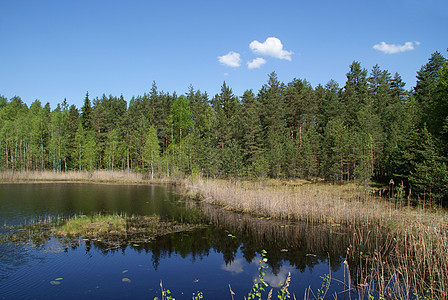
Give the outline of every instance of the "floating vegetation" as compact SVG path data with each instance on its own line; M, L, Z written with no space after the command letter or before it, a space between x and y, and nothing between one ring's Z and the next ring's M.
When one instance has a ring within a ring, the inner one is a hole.
M122 278L122 282L127 283L131 283L131 280L128 278Z
M31 224L27 225L10 226L2 225L5 230L0 233L0 240L40 247L44 250L49 247L54 248L50 241L56 239L63 248L72 247L85 243L89 246L93 243L100 246L104 250L110 250L130 245L134 247L140 247L142 244L149 243L157 237L173 233L186 231L205 226L203 225L179 223L175 221L161 220L161 218L156 216L142 216L104 215L98 214L93 216L79 215L68 218L61 217L50 220L44 220L36 221Z
M60 277L58 278L57 278L52 281L50 281L50 284L53 285L59 285L61 284L61 280L62 280L64 279Z

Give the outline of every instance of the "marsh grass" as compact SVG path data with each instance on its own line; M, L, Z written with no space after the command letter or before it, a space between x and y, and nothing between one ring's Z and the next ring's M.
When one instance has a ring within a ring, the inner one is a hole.
M172 183L174 179L162 177L151 179L147 174L138 172L128 171L95 170L90 172L86 171L68 171L64 172L60 171L50 171L47 170L43 171L0 171L0 182L43 182L50 181L73 182L91 182L114 183L136 183L140 184L153 183Z
M3 226L5 230L0 233L0 240L5 241L9 241L18 244L26 244L40 248L44 248L51 239L56 239L63 248L79 245L83 242L89 243L93 242L106 252L111 250L130 245L135 246L151 242L158 237L169 234L192 230L196 228L203 227L204 225L180 223L172 220L162 220L156 216L128 216L119 214L105 215L101 214L91 215L92 216L80 215L67 218L62 217L52 218L36 219L30 222L26 225L10 226Z
M84 238L98 237L109 234L116 234L125 233L127 229L127 222L126 217L118 215L98 215L88 216L83 215L79 216L76 216L68 220L60 226L55 226L52 230L56 235L71 236L80 236Z
M276 218L317 223L355 224L359 223L366 224L377 224L396 217L399 211L395 209L393 203L385 202L373 197L365 198L365 194L363 189L353 184L346 185L312 184L302 181L295 185L290 182L282 183L278 181L236 181L195 178L184 182L184 187L188 195L206 202L223 206L228 209L263 216L270 216Z
M244 212L259 216L301 221L308 223L326 223L335 226L343 224L353 229L353 233L347 253L345 265L349 271L348 291L355 290L360 299L380 298L403 299L448 299L448 217L446 211L441 209L430 209L397 205L395 199L388 200L374 195L355 185L310 184L302 181L297 183L276 181L240 181L191 178L183 182L184 191L190 198L199 199L204 202L219 205L229 210Z

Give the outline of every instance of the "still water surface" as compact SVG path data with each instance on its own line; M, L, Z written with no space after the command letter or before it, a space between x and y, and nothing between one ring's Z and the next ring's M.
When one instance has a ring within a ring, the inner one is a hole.
M17 244L3 240L0 244L0 299L152 299L160 296L160 281L176 299L191 299L193 292L202 291L206 299L231 299L229 284L236 294L235 299L242 299L251 290L253 279L257 276L261 250L268 250L268 269L265 279L272 288L285 281L288 272L292 273L290 290L298 298L302 298L306 288L311 287L315 293L323 282L321 277L331 272L332 278L344 281L343 261L348 244L349 233L341 227L299 224L257 218L227 211L221 208L187 200L180 196L173 187L165 186L130 185L114 185L79 183L28 183L24 184L0 184L0 225L18 225L50 216L67 216L96 213L157 216L164 220L174 220L185 223L202 224L206 226L190 231L163 235L150 243L139 245L130 245L114 250L105 249L98 243L85 244L64 248L56 239L51 239L43 245ZM342 284L332 283L329 293L345 289ZM0 230L7 232L4 226Z

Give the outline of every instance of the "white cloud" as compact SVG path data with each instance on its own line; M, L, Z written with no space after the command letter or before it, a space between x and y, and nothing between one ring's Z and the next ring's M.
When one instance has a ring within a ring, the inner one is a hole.
M380 51L387 54L392 54L409 51L414 50L416 45L417 47L421 43L417 41L415 42L407 42L403 45L389 44L383 41L383 42L373 45L373 49Z
M240 54L233 51L230 51L228 54L221 56L218 57L219 62L220 62L224 65L232 67L239 67L241 62Z
M285 59L291 61L291 56L294 52L284 50L281 41L277 38L273 37L269 37L262 43L256 40L252 41L249 46L252 51L256 54L270 56L281 59Z
M248 68L250 69L259 68L264 64L266 63L266 60L262 58L255 58L255 59L249 62L247 62Z

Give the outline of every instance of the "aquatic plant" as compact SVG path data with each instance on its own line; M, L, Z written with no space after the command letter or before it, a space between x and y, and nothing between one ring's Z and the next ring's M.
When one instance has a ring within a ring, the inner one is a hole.
M161 220L161 218L156 216L128 216L121 214L97 214L93 215L77 215L70 217L66 217L35 219L27 225L9 226L5 226L6 232L0 234L0 239L22 244L31 243L38 247L45 245L52 237L59 241L62 248L70 246L79 245L81 242L102 244L101 248L106 251L129 245L136 247L152 241L157 237L177 232L188 231L197 228L203 227L206 225L180 223L173 220Z
M145 174L133 171L106 170L100 169L99 170L85 171L72 171L56 172L51 170L33 171L30 170L26 171L10 171L6 170L0 171L0 182L46 182L50 181L61 182L86 182L109 183L123 183L127 184L132 183L142 184L149 183L172 183L174 179L170 178L157 177L151 180L145 176Z
M434 294L434 298L448 299L448 234L448 215L445 210L403 206L403 201L399 204L371 194L366 195L354 185L345 185L341 186L301 183L297 185L268 181L240 181L191 178L184 181L183 187L186 194L207 203L216 204L231 210L243 212L263 217L273 217L277 219L297 220L309 223L323 223L338 226L345 224L354 230L347 256L347 264L354 267L351 271L356 284L353 288L361 295L367 296L372 295L393 298L411 299L414 292L422 296Z
M127 221L125 216L115 215L104 215L98 214L91 216L81 215L70 218L60 226L55 226L52 230L56 235L73 236L79 236L85 238L89 238L102 236L106 234L117 234L125 232L127 229L126 227Z
M255 298L261 299L262 292L264 292L266 286L267 288L268 284L265 280L264 277L266 273L266 269L269 268L264 264L267 263L267 259L266 254L268 253L264 250L262 250L261 253L262 258L259 262L258 274L258 278L255 278L254 281L252 288L248 295L247 299L251 300L252 299L257 299Z
M248 294L249 295L243 298L249 300L256 299L261 300L266 288L270 285L265 281L264 277L268 268L267 264L267 251L261 249L261 258L258 263L259 264L258 271L258 277L254 279L254 282L251 289ZM285 300L291 298L288 288L290 283L291 278L291 274L289 273L284 283L280 287L277 297L280 300ZM161 300L171 300L176 299L171 296L171 291L163 288L163 285L161 281L160 285L161 289ZM197 291L199 292L193 293L192 299L197 300L204 299L204 293ZM229 289L232 300L234 300L235 295L229 283ZM268 294L267 297L268 300L272 299L273 289L271 289ZM154 297L154 300L159 300L159 297Z

